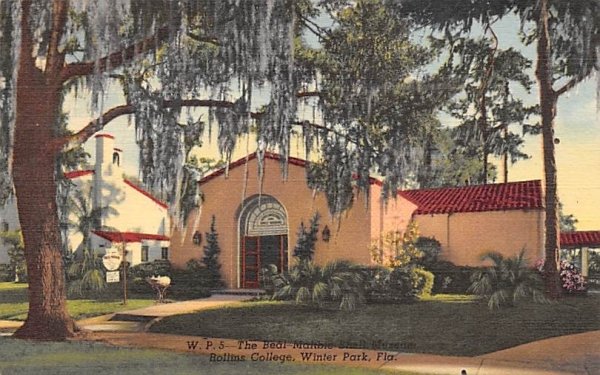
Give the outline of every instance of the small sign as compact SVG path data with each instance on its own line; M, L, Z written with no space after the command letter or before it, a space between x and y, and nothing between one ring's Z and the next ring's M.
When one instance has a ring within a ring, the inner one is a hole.
M115 283L120 281L120 272L118 271L108 271L110 272L106 272L106 279L107 283Z
M107 248L105 254L102 258L103 266L109 271L116 271L120 267L122 260L122 256L119 250L112 248Z

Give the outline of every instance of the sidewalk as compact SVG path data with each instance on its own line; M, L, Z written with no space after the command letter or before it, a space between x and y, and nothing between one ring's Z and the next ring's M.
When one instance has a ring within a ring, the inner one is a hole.
M226 306L231 306L236 305L245 300L253 298L247 295L225 295L215 294L207 298L194 300L161 304L156 304L148 307L132 310L122 311L117 313L80 320L79 319L78 324L81 328L92 331L144 332L150 325L164 317L195 312L196 311Z

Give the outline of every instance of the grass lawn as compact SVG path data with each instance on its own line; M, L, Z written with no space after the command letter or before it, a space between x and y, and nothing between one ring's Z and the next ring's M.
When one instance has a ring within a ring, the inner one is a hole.
M594 294L586 297L567 297L558 303L546 304L522 303L516 307L493 311L488 310L487 305L468 296L457 296L441 295L411 304L373 304L363 306L352 312L339 311L334 309L326 310L280 302L251 302L239 307L228 307L166 318L152 327L150 331L212 337L280 341L293 342L318 342L343 347L356 347L451 355L478 355L545 338L600 329L600 295Z
M216 374L258 374L262 375L277 374L345 374L354 375L389 374L389 372L342 367L324 366L308 366L262 362L210 362L207 356L182 354L152 350L117 348L96 343L71 342L53 343L46 342L38 343L0 337L0 352L2 356L0 363L0 374L75 374L89 373L106 374Z
M88 317L102 315L118 311L135 309L153 305L154 299L143 298L145 299L129 299L126 306L122 305L120 300L111 300L107 301L83 299L73 299L67 301L68 311L75 319L80 319ZM0 319L9 320L26 320L28 308L27 295L27 284L6 282L0 283Z

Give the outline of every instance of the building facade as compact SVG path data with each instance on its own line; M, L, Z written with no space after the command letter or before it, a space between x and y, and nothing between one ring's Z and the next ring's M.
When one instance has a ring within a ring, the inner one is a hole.
M381 183L373 178L369 195L356 193L352 207L339 218L330 217L325 195L308 188L305 175L305 161L290 157L287 180L281 177L279 155L266 153L263 177L257 180L258 164L255 153L230 164L227 176L224 168L209 175L199 182L203 200L199 209L191 213L183 230L176 230L172 235L171 262L178 267L183 267L191 259L200 259L203 254L202 239L209 230L211 218L215 217L221 252L221 271L226 285L231 288L255 288L260 286L259 273L262 267L272 263L283 271L294 261L293 252L300 223L307 225L315 213L321 214L319 233L314 256L315 263L324 264L333 260L342 259L365 265L374 264L369 247L382 239L389 231L404 232L412 219L417 223L421 236L433 237L441 243L441 257L458 265L481 265L481 254L491 251L499 251L506 255L514 255L524 248L531 262L541 257L543 249L543 219L541 181L530 181L459 188L404 191L399 192L396 198L385 202L381 200Z
M167 205L159 200L130 180L124 177L122 168L123 151L115 146L115 138L109 134L99 134L95 136L96 148L94 169L68 171L63 174L73 184L72 188L83 195L84 200L81 204L91 206L84 209L88 211L102 206L102 214L98 221L98 229L91 232L89 244L83 244L83 235L70 225L66 233L69 250L75 253L79 252L86 246L102 254L107 248L125 246L127 253L127 260L133 265L158 259L169 259L170 223ZM19 226L16 203L14 197L0 212L1 230L19 230ZM0 249L0 263L9 263L6 247L3 243ZM76 224L78 213L70 212L68 221Z

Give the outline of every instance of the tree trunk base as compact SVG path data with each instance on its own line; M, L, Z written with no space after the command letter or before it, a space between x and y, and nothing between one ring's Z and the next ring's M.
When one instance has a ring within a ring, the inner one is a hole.
M560 279L558 272L552 272L550 273L544 273L545 295L548 299L552 300L556 300L560 299L563 295L563 291Z
M13 337L21 339L26 339L44 341L64 341L68 339L73 338L86 333L78 327L73 319L69 317L68 319L47 319L43 320L37 319L27 319L25 323L13 334Z

